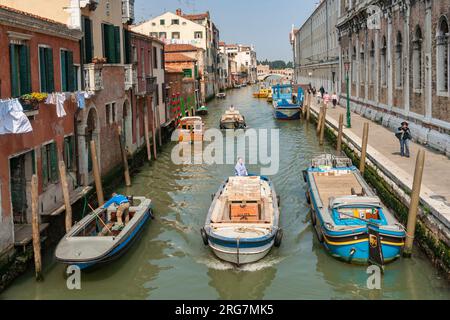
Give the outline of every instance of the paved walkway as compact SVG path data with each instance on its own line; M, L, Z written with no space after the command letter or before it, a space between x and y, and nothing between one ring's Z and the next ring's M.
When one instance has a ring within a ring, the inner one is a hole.
M399 142L393 132L383 126L352 112L352 129L344 129L344 135L348 137L355 137L355 141L360 144L363 132L363 126L365 122L370 122L368 154L378 162L383 163L385 167L407 186L411 189L415 167L416 157L418 150L426 150L426 159L421 196L429 204L446 217L446 220L450 221L450 159L445 156L419 144L411 142L410 146L411 154L411 158L405 158L400 156L400 147ZM344 128L346 124L346 109L338 106L334 110L331 106L327 110L327 122L333 126L338 127L339 115L344 113ZM319 106L315 103L318 101L312 101L312 109L318 114Z

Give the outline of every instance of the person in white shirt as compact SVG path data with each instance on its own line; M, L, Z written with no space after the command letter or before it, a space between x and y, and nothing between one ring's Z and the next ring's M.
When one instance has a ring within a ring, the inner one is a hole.
M338 101L338 97L336 93L336 92L332 95L331 100L332 98L333 108L336 108Z
M239 157L238 162L235 167L235 170L236 176L248 176L248 173L243 160L244 159L240 158Z

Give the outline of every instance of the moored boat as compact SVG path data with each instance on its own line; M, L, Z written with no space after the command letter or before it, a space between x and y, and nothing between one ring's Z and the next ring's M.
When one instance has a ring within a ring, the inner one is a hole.
M224 115L222 115L220 122L220 129L231 129L229 130L238 129L245 129L247 125L246 126L245 116L241 115L239 111L231 107L230 109L226 111Z
M265 99L272 93L272 89L271 88L261 87L258 92L256 92L252 95L256 98L261 98Z
M201 117L185 117L180 120L178 130L179 142L188 142L203 141L204 133L204 125Z
M216 94L216 98L221 99L225 99L226 97L226 93L224 92L220 92Z
M269 253L273 246L280 247L283 233L279 225L279 202L272 182L264 177L251 176L253 177L231 177L224 182L214 197L206 219L205 225L201 232L204 244L209 246L217 257L222 260L238 265L253 263L262 259Z
M278 85L273 87L273 96L274 118L282 120L295 120L300 119L302 106L303 108L304 94L303 90L300 86L296 95L293 91L292 85L288 84Z
M199 115L207 115L208 113L208 109L207 107L203 105L204 106L199 107L196 111L196 114Z
M99 208L85 217L70 230L59 243L56 249L55 254L57 261L67 265L77 265L81 270L111 262L120 257L131 246L143 229L145 224L152 217L151 206L151 200L144 197L134 197L130 200L131 205L129 209L130 221L121 229L115 230L114 227L117 222L116 214L117 210L116 206L113 204L107 208ZM103 235L104 230L108 231Z
M387 208L383 204L365 181L357 168L353 166L351 160L345 157L338 157L331 155L323 155L313 159L310 167L302 173L308 185L306 196L312 208L311 219L319 240L331 255L347 262L361 264L374 263L383 265L399 257L403 248L406 235L404 228Z

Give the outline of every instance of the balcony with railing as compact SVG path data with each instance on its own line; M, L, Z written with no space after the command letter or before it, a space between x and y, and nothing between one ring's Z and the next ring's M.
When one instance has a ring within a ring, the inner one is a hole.
M136 66L132 64L128 64L130 65L125 65L125 90L129 90L138 85L138 78L137 73Z
M122 22L125 24L132 24L134 21L135 16L134 13L134 6L135 0L122 0Z
M84 86L86 91L93 92L103 90L103 65L97 64L88 64L84 66L84 71L83 69L84 74L85 84Z

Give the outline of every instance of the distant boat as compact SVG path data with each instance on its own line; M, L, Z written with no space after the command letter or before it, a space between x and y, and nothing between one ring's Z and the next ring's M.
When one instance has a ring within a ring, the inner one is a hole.
M225 92L221 92L216 94L216 98L220 99L224 99L226 98L226 94Z
M121 231L112 231L114 223L117 222L115 215L117 209L113 203L108 209L99 208L84 218L74 226L64 237L59 243L55 252L55 256L57 261L67 265L76 265L82 270L92 267L105 264L118 258L125 253L127 249L131 246L143 229L145 224L152 216L151 207L151 200L144 197L134 197L131 201L131 206L129 210L130 220ZM111 231L108 236L101 236L98 234L105 228L109 228ZM138 201L138 205L133 204Z
M393 215L382 203L363 178L357 168L353 166L351 160L345 157L338 157L331 155L322 155L313 159L310 167L303 172L304 179L308 186L306 197L312 208L311 219L319 240L333 257L352 263L365 264L370 262L382 265L399 257L404 245L406 234L404 228Z
M208 113L208 109L207 107L203 105L204 106L199 107L196 111L196 114L199 115L207 115Z
M304 96L303 88L299 88L297 94L294 94L292 85L288 84L282 85L277 85L272 88L273 93L273 97L274 117L281 120L293 120L300 119L301 114L301 110L303 106Z
M226 111L224 115L222 115L220 122L220 129L245 129L247 125L246 126L245 116L241 115L239 111L231 107L230 109Z
M265 99L272 93L272 89L270 88L261 87L258 92L256 92L252 95L256 98L261 98Z
M278 199L272 182L266 178L254 176L252 177L231 177L224 182L214 197L206 219L205 226L200 230L204 244L209 246L217 257L222 260L238 265L253 263L262 259L269 253L273 246L280 247L283 233L279 225L280 212Z
M201 117L186 117L181 119L178 127L179 133L179 142L190 142L192 143L196 141L203 141L204 133L204 125Z

